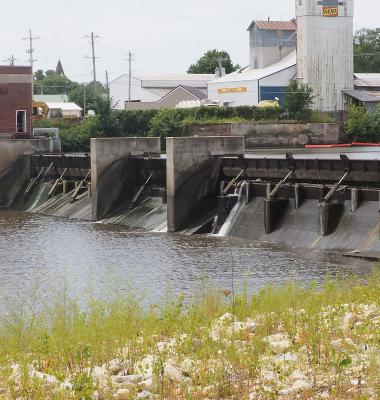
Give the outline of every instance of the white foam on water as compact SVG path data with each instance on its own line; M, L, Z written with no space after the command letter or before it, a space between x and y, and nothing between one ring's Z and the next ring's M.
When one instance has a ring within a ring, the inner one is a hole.
M223 237L228 236L233 225L234 224L245 205L244 202L243 189L244 191L245 186L243 183L239 188L238 196L238 200L234 207L232 209L225 222L222 226L218 233L214 235L218 237Z

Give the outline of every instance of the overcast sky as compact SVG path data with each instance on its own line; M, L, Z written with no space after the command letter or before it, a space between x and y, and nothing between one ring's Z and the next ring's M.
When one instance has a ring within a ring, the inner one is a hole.
M188 66L206 51L214 48L227 50L231 54L233 61L243 66L247 65L249 57L248 34L246 30L252 19L289 19L294 17L294 0L110 0L106 1L94 0L74 0L39 2L28 0L21 0L8 3L0 25L0 62L14 54L17 60L16 64L26 64L28 56L25 51L28 42L20 40L27 36L29 27L33 30L33 35L42 37L34 43L36 62L35 68L54 69L60 56L67 76L76 81L91 81L91 61L83 58L91 53L89 42L83 37L93 31L100 37L96 42L98 80L105 81L105 70L108 69L111 80L127 71L127 53L129 49L134 53L133 69L137 71L156 72L185 72ZM354 29L380 27L380 0L356 0Z

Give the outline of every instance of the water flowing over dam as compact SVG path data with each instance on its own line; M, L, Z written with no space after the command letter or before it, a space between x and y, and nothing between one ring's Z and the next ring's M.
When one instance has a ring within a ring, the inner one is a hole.
M376 149L353 150L343 149L324 151L261 151L246 153L242 137L167 138L167 153L162 155L160 138L125 138L91 139L91 154L73 154L51 153L40 147L35 151L21 152L0 174L0 185L3 195L3 206L34 213L130 227L155 232L176 232L189 235L199 233L220 236L232 236L252 241L269 242L294 247L325 250L355 257L379 258L380 254L380 156Z

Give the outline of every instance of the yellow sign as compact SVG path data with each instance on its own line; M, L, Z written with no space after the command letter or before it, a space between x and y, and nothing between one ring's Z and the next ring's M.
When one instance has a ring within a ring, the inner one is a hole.
M247 88L245 87L239 87L235 88L222 88L218 89L218 93L220 94L229 93L245 93L247 92Z
M330 17L338 17L339 15L339 8L337 7L323 7L323 16Z

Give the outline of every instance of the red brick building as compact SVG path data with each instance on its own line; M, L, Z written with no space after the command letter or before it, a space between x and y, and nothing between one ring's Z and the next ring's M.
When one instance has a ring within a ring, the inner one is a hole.
M22 137L31 135L32 129L31 118L32 120L32 71L31 67L13 66L0 66L0 137L12 137L10 138Z

